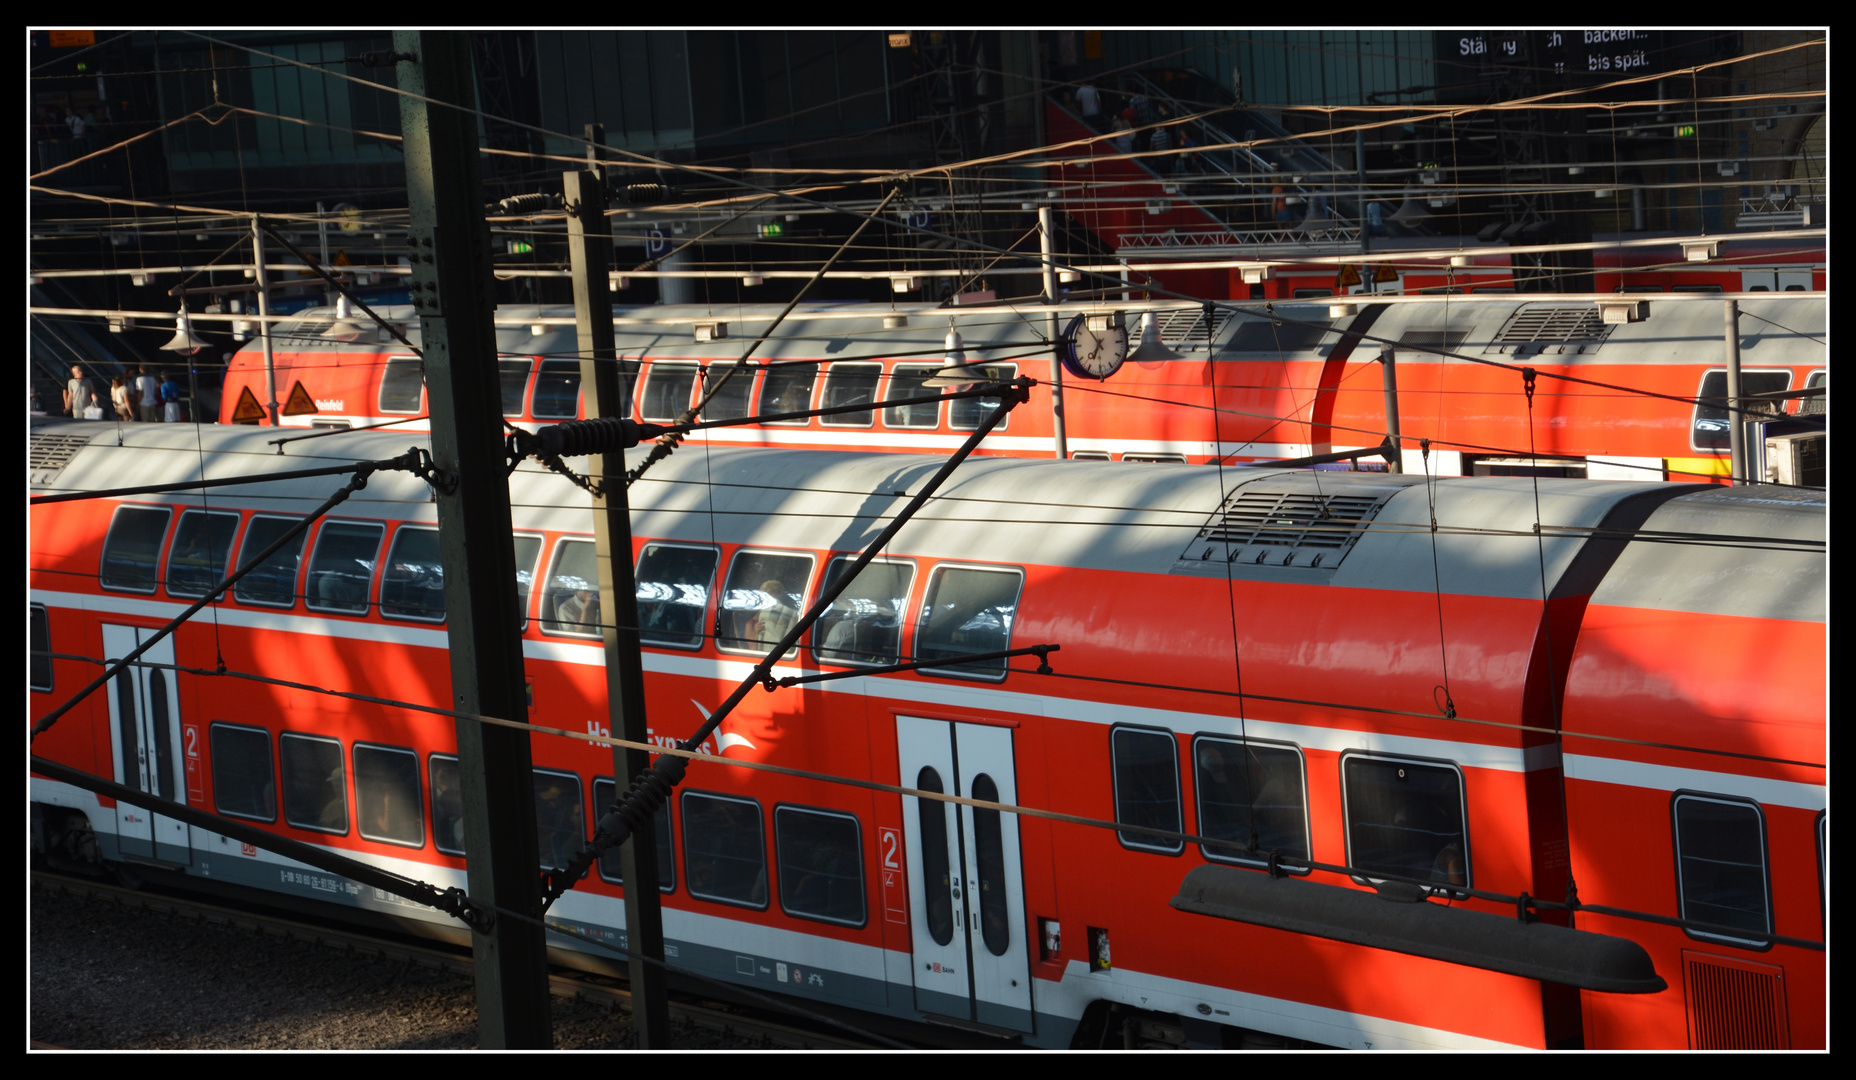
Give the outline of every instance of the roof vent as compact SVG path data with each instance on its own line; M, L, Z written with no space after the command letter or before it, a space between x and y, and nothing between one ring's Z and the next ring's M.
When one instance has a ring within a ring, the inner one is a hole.
M35 431L30 434L29 445L29 468L31 476L30 483L36 485L51 483L65 465L90 441L91 436L52 431Z
M1487 352L1503 353L1512 349L1517 353L1541 351L1548 347L1558 347L1555 351L1564 352L1569 345L1576 352L1594 351L1614 331L1615 325L1605 323L1598 308L1590 304L1576 305L1527 305L1516 312L1495 336Z
M1235 564L1281 566L1293 569L1331 569L1337 566L1393 491L1368 494L1321 494L1307 491L1259 490L1248 484L1233 495L1196 536L1180 558L1199 562L1214 558Z

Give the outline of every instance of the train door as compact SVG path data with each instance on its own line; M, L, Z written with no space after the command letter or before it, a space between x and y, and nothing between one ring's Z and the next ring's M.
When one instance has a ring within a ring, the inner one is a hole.
M123 785L186 804L185 759L178 694L173 670L142 666L138 663L122 670L107 689L110 712L114 779ZM190 828L185 823L118 800L116 808L120 853L184 865L191 862ZM155 633L153 629L105 624L102 628L105 658L124 657ZM173 664L174 657L172 637L157 642L141 659L156 664Z
M917 1007L925 1012L1023 1032L1033 1029L1018 823L1014 814L906 796L903 800L909 881L914 982ZM1016 803L1012 731L1004 727L897 717L902 784L927 791L939 791L991 802Z

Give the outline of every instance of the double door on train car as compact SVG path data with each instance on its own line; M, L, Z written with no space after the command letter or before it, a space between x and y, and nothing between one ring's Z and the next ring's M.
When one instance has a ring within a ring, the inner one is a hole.
M1013 814L904 795L903 805L916 1007L924 1012L1022 1032L1033 1031L1025 908L1017 817ZM901 716L896 719L902 786L1007 804L1017 803L1011 728Z
M114 778L120 784L183 804L187 802L185 774L186 755L175 675L171 669L144 666L140 661L120 671L107 688ZM191 829L183 822L119 800L116 805L117 831L121 854L180 864L191 864ZM106 624L102 627L105 658L121 659L155 634L154 629ZM161 640L138 659L151 664L174 664L172 637Z

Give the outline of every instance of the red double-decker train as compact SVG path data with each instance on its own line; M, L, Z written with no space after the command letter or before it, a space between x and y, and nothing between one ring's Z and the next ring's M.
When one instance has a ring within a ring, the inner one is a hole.
M1191 1046L1805 1048L1826 1046L1826 511L1821 492L1500 476L1442 478L1279 469L1041 461L971 458L778 662L774 675L852 674L747 697L655 819L667 952L673 966L745 987L1054 1048L1134 1039ZM466 885L454 720L423 710L450 704L443 579L431 492L413 475L386 472L35 740L35 755L444 887ZM630 488L648 716L658 742L687 738L941 463L930 457L709 446L673 454ZM40 504L30 517L31 717L39 718L281 535L340 482L300 476L199 492ZM1413 881L1426 915L1515 920L1518 895L1581 902L1536 918L1634 943L1652 972L1626 988L1575 989L1472 956L1463 962L1373 946L1339 926L1300 931L1176 909L1183 880L1209 868L1320 896ZM607 715L592 525L584 491L527 465L511 476L523 655L536 725L603 734ZM29 782L35 843L50 856L258 888L438 924L447 917L225 836L39 774ZM390 458L417 435L349 432L273 451L271 429L46 422L33 429L34 492L97 490ZM615 798L608 748L539 733L532 740L540 859L561 866ZM553 905L562 959L591 964L624 927L616 858ZM1050 672L989 655L1034 644L1058 644ZM792 776L729 767L738 758L802 770ZM362 693L407 706L329 697L310 687ZM1069 815L1070 822L1000 811L996 804Z

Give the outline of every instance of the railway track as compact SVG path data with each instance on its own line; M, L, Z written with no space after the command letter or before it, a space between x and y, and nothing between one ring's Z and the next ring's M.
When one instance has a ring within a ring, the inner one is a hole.
M468 949L440 943L418 941L399 934L337 924L324 919L205 898L156 885L138 889L36 868L31 874L32 888L60 898L268 936L337 954L457 974L470 979L474 964ZM891 1045L875 1038L861 1040L819 1022L767 1016L760 1009L673 990L670 1005L671 1021L703 1031L715 1040L713 1046L845 1050L872 1049ZM606 975L556 968L550 975L551 994L629 1016L632 997L623 980ZM614 1015L613 1025L629 1025L628 1019Z

